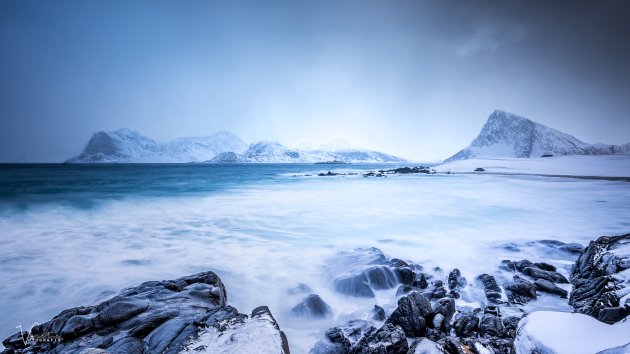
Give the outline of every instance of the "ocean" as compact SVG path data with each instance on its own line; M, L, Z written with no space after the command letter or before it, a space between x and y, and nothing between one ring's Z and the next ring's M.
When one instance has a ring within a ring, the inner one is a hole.
M560 267L560 271L568 274L572 261L539 248L530 241L549 239L586 244L599 236L630 232L630 189L625 182L522 176L444 174L392 175L386 178L356 176L316 176L326 171L349 172L393 168L399 165L338 165L280 164L210 165L193 164L93 165L33 164L34 165L0 165L0 281L3 285L0 300L0 335L4 338L37 322L45 322L65 308L99 303L126 287L150 280L170 279L207 270L215 271L226 284L229 303L245 314L260 305L268 305L289 339L292 352L305 354L326 328L363 316L377 303L390 312L394 289L378 291L374 299L357 299L334 292L332 277L346 270L339 253L361 247L379 247L387 256L411 260L436 273L458 267L469 280L485 271L495 274L502 259L547 261ZM290 311L300 300L286 292L299 284L306 284L334 309L334 318L311 322L292 318ZM527 309L551 308L570 311L566 304L544 295ZM484 294L472 294L463 305L476 306Z

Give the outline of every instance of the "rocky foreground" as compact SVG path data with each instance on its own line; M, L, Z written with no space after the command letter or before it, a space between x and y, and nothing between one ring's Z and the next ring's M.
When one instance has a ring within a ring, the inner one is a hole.
M377 248L361 249L341 253L337 261L346 271L333 275L331 284L338 293L356 298L374 298L377 292L396 288L391 311L375 305L367 318L358 318L327 330L311 350L313 354L336 353L368 354L385 353L417 354L424 353L630 353L630 235L601 237L584 248L579 245L546 240L536 241L538 245L576 260L569 273L541 260L505 260L497 265L497 273L480 275L467 280L457 268L445 273L439 268L425 270L421 265L386 256ZM113 298L95 306L79 307L65 310L51 320L33 328L30 333L18 333L3 341L6 353L289 353L288 340L266 307L258 307L250 315L242 314L227 304L227 293L219 277L211 271L168 281L152 281L124 290ZM334 317L334 310L306 284L290 289L288 296L300 296L303 300L292 309L293 316L314 320ZM569 303L576 313L540 311L526 315L526 306L549 296ZM484 298L480 307L469 306L471 293L479 290ZM339 268L332 259L328 264L333 273ZM506 249L520 247L508 243Z

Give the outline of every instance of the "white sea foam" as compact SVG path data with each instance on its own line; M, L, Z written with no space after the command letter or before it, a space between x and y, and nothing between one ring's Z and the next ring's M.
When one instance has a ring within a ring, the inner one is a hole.
M292 352L306 353L324 329L352 318L363 317L376 302L390 312L394 290L377 292L377 299L357 299L340 295L332 289L325 265L337 252L358 247L378 247L389 256L412 260L430 269L439 264L446 272L457 266L469 280L483 272L496 273L501 259L549 260L566 273L570 263L541 253L534 247L520 247L518 253L499 246L507 242L521 243L531 240L549 239L585 243L601 235L625 233L630 229L630 189L625 182L579 180L558 178L460 175L422 175L394 178L302 178L295 183L262 184L205 196L139 199L102 202L98 207L88 210L49 205L0 216L1 241L0 262L0 281L3 285L0 308L0 333L3 338L17 331L14 327L20 324L27 329L33 321L45 322L64 308L99 302L123 288L149 280L168 279L207 270L215 270L226 284L229 302L245 314L260 305L268 305L288 337ZM299 296L289 296L286 291L299 283L306 283L334 309L335 317L311 323L291 319L289 310L300 300ZM553 308L560 303L551 297L543 297L537 307ZM471 306L481 297L472 294Z

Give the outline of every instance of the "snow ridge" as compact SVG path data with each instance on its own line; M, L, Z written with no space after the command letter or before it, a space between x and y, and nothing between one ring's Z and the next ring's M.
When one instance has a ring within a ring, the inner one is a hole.
M588 144L568 134L532 121L524 117L501 110L495 110L489 117L478 136L474 139L470 145L444 161L447 162L476 158L521 158L540 157L547 154L556 155L599 155L626 154L630 153L630 143L622 145Z
M183 163L192 162L225 163L310 163L318 162L339 161L352 163L403 162L407 160L379 152L357 148L337 143L329 147L317 147L297 149L291 149L277 142L265 141L254 143L248 146L231 132L221 131L207 137L185 137L173 139L165 143L160 143L136 131L125 128L109 132L98 132L94 134L79 156L67 160L71 163Z
M291 149L277 142L264 141L251 144L247 150L241 154L230 152L221 153L206 162L211 163L309 163L335 161L340 161L348 163L367 163L390 162L404 162L407 160L394 156L376 151L334 147L334 150L322 150L324 147L304 147L301 149Z
M228 151L243 152L246 148L246 144L233 134L228 132L222 131L206 137L184 137L174 139L162 144L134 130L124 128L109 132L98 132L94 134L79 156L67 161L71 163L167 163L196 162L208 160L220 153Z

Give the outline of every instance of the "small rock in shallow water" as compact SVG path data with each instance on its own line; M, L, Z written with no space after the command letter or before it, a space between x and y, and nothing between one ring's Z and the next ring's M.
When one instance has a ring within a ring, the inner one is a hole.
M294 307L291 311L294 315L301 317L316 319L320 319L332 316L333 312L332 308L326 303L316 294L310 294L303 301Z
M499 302L501 297L501 290L496 282L495 278L492 276L487 274L483 274L479 276L478 275L477 280L481 282L484 288L484 290L487 300L491 302Z
M376 321L385 321L386 317L386 316L385 312L383 308L377 305L374 305L374 308L372 309L370 318Z
M537 279L534 284L539 291L545 292L551 294L559 295L560 297L565 298L567 297L568 293L567 291L557 286L551 282L545 279Z
M555 283L559 283L568 284L569 282L564 276L559 273L550 271L546 271L534 266L532 267L525 267L522 271L522 273L531 277L535 279L545 279Z
M462 313L458 313L455 317L454 321L453 326L458 337L468 337L472 335L476 331L478 331L479 327L479 318L473 314Z

